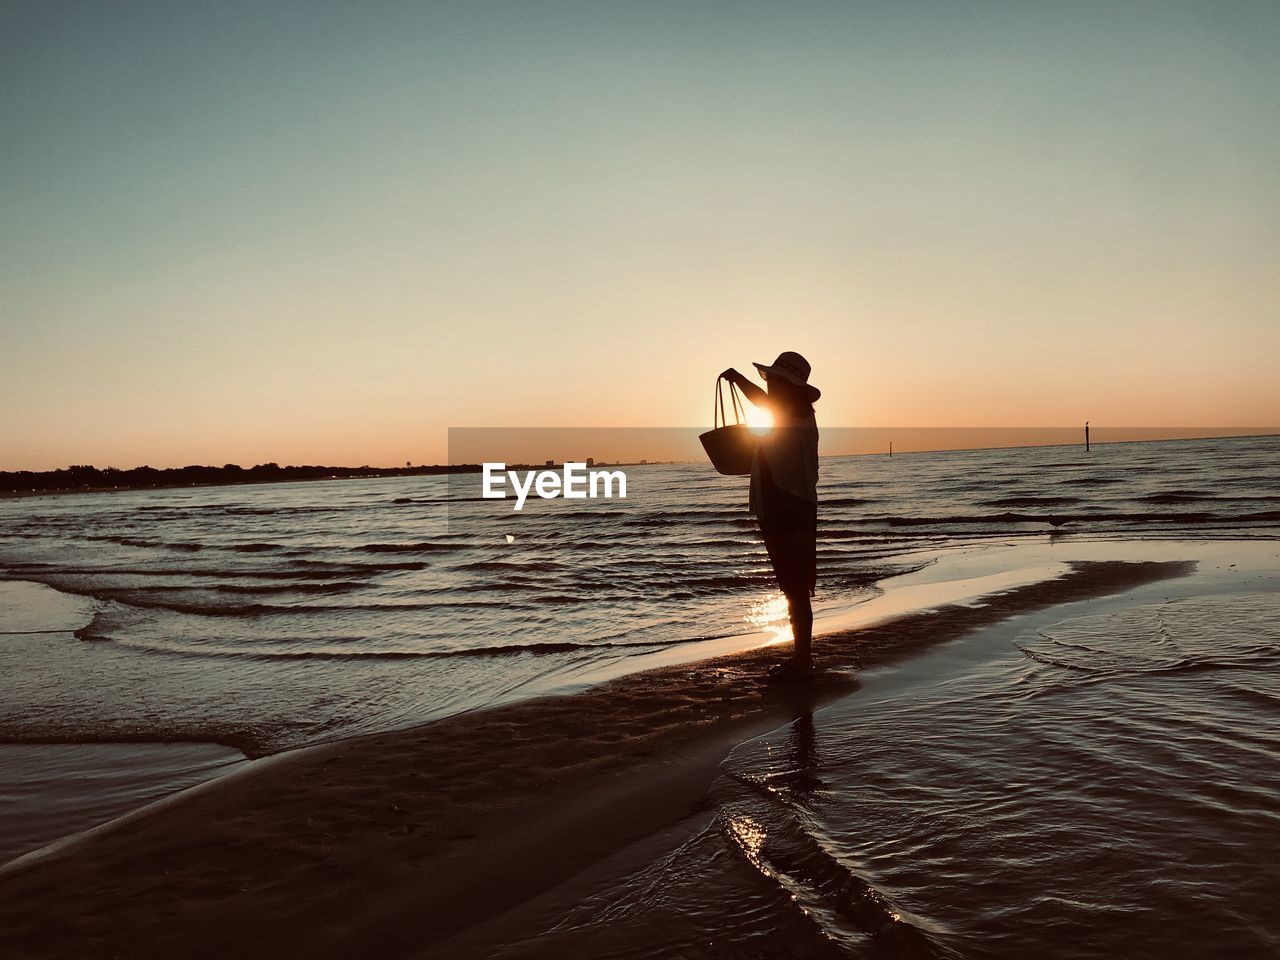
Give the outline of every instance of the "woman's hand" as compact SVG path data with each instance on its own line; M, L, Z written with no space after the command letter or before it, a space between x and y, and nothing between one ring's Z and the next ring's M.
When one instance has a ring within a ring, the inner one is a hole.
M720 378L728 380L732 386L736 386L749 401L757 405L762 405L768 403L768 395L765 390L761 388L748 378L740 373L734 368L729 368L720 374Z

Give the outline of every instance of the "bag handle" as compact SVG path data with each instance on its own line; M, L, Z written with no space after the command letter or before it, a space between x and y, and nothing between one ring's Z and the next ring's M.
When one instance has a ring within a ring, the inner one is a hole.
M722 426L728 426L723 398L722 387L725 378L716 378L715 397L713 404L713 429L717 429ZM741 425L745 420L745 414L736 385L730 381L729 386L730 397L732 409L735 415L735 425ZM719 418L717 422L717 412Z
M735 413L735 423L745 423L747 420L742 400L738 389L734 383L730 382L730 390L731 398Z

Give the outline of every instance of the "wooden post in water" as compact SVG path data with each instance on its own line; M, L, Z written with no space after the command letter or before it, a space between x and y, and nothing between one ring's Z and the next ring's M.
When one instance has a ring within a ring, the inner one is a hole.
M1084 430L1085 436L1086 452L1089 452L1090 448L1090 434L1089 421L1086 420Z
M891 440L889 443L889 457L892 458L893 454L893 445Z

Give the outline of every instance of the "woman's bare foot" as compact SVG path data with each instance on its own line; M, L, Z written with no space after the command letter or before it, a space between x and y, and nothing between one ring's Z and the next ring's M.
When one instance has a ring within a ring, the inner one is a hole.
M800 662L793 658L770 669L767 673L766 680L772 683L791 683L812 682L815 678L815 673L811 662Z

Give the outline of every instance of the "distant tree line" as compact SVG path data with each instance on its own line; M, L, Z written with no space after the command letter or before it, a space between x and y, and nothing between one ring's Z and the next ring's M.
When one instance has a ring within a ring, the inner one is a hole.
M22 471L0 472L0 492L79 490L186 486L190 485L293 481L339 478L378 477L474 472L480 469L479 465L380 467L345 467L309 465L285 466L271 462L248 467L228 463L220 467L196 465L159 469L144 465L130 469L100 468L90 465L75 465L52 471Z

